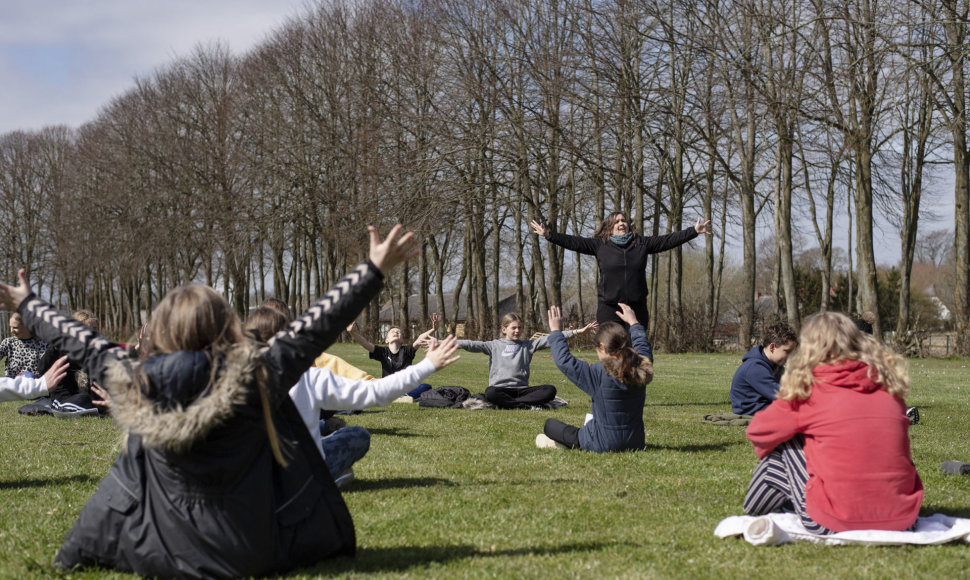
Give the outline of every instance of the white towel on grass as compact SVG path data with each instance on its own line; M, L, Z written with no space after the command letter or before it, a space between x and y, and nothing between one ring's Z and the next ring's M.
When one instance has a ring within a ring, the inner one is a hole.
M777 545L789 542L804 541L829 545L934 545L957 541L970 542L970 519L952 517L941 514L918 518L914 531L855 530L827 535L814 534L805 529L798 515L791 513L773 513L762 516L733 516L726 518L719 523L714 532L720 538L740 535L752 545Z

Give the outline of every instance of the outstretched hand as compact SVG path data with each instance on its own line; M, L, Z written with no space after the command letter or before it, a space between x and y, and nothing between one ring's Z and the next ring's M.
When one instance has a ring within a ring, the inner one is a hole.
M426 358L432 361L437 371L459 360L461 356L453 356L458 349L457 339L452 335L450 335L440 342L433 338L429 339L429 345L427 351Z
M574 331L574 335L578 335L583 334L592 330L596 330L598 327L598 321L594 321L589 323L585 326L579 329Z
M616 312L617 316L624 322L631 326L639 323L636 315L632 308L624 303L619 303L620 310Z
M546 234L546 229L544 225L540 223L535 220L530 220L530 226L534 233L545 238Z
M43 375L42 377L47 385L48 391L52 391L61 381L66 375L69 364L66 355L57 359Z
M18 282L16 286L10 285L0 282L0 310L16 311L19 306L32 292L29 286L24 268L18 271Z
M550 331L553 332L561 330L562 319L561 310L558 306L552 306L547 310L548 323Z
M369 259L383 274L387 274L398 265L417 255L420 249L414 232L408 232L398 238L403 226L398 224L391 229L386 238L382 241L379 236L376 227L368 226L370 240Z
M703 218L699 217L695 226L695 231L699 234L703 234L712 235L713 233L710 220L703 221Z

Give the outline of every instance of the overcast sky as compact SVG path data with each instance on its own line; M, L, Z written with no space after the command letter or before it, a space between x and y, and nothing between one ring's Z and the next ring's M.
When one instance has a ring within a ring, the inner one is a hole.
M0 129L0 135L17 129L36 130L59 123L75 127L94 119L101 107L133 86L134 77L146 77L178 57L188 55L198 45L222 40L234 54L242 54L262 41L288 19L299 15L305 8L304 0L0 0ZM881 219L874 236L878 263L897 264L900 256L898 231ZM938 192L931 203L944 218L937 222L920 224L923 232L952 226L952 177L944 177L935 188ZM845 247L847 226L836 227L837 243ZM815 246L809 224L802 223L808 245ZM732 254L741 251L736 241ZM759 236L770 233L759 227ZM692 224L697 215L685 218Z

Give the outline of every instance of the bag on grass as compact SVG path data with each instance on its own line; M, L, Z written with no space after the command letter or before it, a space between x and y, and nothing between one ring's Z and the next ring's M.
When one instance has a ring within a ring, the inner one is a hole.
M457 386L446 386L432 389L421 393L420 397L417 401L419 406L430 408L460 408L465 400L470 396L470 392L465 388Z

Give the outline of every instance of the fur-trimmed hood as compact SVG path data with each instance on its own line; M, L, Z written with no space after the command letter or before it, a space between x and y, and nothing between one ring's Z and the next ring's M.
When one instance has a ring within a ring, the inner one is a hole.
M210 353L195 351L181 351L155 356L141 364L127 359L110 364L104 375L105 386L112 399L112 414L124 431L139 434L146 447L158 447L175 452L183 452L233 416L237 407L245 404L249 394L255 385L257 367L260 363L256 346L248 341L236 346L214 361ZM218 365L215 379L211 381L213 363ZM148 384L139 388L146 378Z

